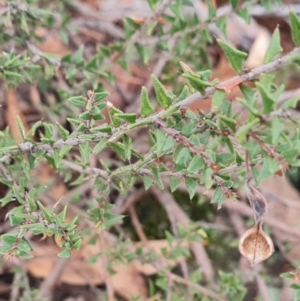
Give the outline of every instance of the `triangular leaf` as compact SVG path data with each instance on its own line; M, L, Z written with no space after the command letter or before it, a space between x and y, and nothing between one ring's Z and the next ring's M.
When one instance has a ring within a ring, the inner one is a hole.
M143 85L141 92L141 107L140 112L141 110L141 115L142 117L146 117L155 112L154 108L151 103L149 98L147 89Z
M270 43L264 58L264 63L268 63L272 61L276 55L277 55L282 52L283 49L282 48L280 44L280 33L278 27L277 27L274 32L271 39Z
M158 103L165 109L167 109L170 105L173 99L170 95L170 94L166 89L161 83L156 76L152 74L151 76L155 92Z
M291 28L291 32L292 38L295 44L298 46L300 45L300 18L292 11L291 10L289 16L290 14Z
M217 39L217 41L220 46L223 50L226 56L234 70L239 74L242 72L243 68L243 62L246 57L247 57L247 53L240 51L234 48L228 44L219 39Z

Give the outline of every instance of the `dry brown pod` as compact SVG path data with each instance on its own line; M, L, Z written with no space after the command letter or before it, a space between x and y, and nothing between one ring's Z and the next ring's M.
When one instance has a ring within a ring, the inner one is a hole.
M252 265L254 265L267 259L271 256L274 251L274 246L272 241L270 237L263 231L262 226L262 222L258 222L256 225L244 233L240 239L239 244L239 250L242 255L246 257L250 261Z
M251 180L248 180L245 187L248 198L254 213L255 221L258 223L266 213L267 211L267 202L265 198L262 193L260 193L258 189L257 190L251 182Z

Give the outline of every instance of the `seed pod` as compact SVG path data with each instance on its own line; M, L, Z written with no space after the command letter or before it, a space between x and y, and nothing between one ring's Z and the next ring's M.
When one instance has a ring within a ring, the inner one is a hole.
M264 196L248 181L247 183L246 181L246 192L250 203L253 210L256 223L260 222L263 216L266 214L267 210L267 202Z
M270 237L263 231L262 226L262 222L258 222L256 225L244 233L240 239L239 244L239 250L242 255L246 257L250 261L252 265L254 265L267 259L271 256L274 251L274 246L272 241Z

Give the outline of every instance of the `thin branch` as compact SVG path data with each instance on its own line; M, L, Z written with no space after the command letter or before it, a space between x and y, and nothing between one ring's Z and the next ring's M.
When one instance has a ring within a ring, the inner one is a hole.
M147 238L145 234L142 226L138 218L134 205L131 205L128 210L130 215L131 221L140 240L141 241L144 243L147 243Z
M172 273L170 273L170 277L173 281L187 285L199 291L201 294L210 298L217 301L228 301L228 300L218 296L217 294L210 290L196 283L191 282L186 280L179 276Z
M55 265L52 270L50 274L45 278L40 287L40 291L38 297L38 298L42 299L44 298L49 299L47 298L52 299L53 294L53 290L55 286L55 285L59 280L70 261L69 259L64 259L58 258Z
M66 140L58 140L52 145L40 143L34 144L30 142L26 142L12 147L9 147L4 150L0 151L4 156L10 155L17 155L21 153L35 153L39 151L43 151L47 152L62 148L67 145L71 146L75 146L86 143L88 141L97 142L104 138L108 138L110 142L116 141L125 134L136 128L148 125L155 122L160 118L163 119L176 109L187 107L196 102L206 99L213 95L218 88L216 87L211 87L206 89L204 94L197 92L191 95L182 101L175 103L166 110L161 111L145 118L138 118L134 124L125 124L114 129L111 134L100 133L94 134L94 138L88 140L80 137L70 138ZM291 52L284 56L276 59L269 63L253 69L249 71L225 81L218 86L227 86L237 82L247 82L256 79L263 74L268 73L283 67L291 62L292 58L300 53L300 47L296 47Z

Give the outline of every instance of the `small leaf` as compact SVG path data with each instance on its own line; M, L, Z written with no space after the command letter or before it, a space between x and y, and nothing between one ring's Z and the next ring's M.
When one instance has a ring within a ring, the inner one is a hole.
M165 109L167 109L170 105L171 104L173 99L168 92L155 75L152 74L151 76L155 92L157 100L161 107L162 107Z
M236 8L239 1L240 0L229 0L230 3L233 9L235 9Z
M262 83L256 83L257 86L262 99L264 109L263 112L265 113L269 113L273 111L275 106L275 98L267 89Z
M96 94L95 92L94 101L95 104L101 101L106 98L111 94L107 92L97 92Z
M162 153L165 143L167 139L163 132L159 130L156 130L155 134L156 142L156 153L157 157L160 157Z
M278 118L274 118L276 119L272 120L272 128L271 126L272 134L272 144L275 145L276 145L281 135L283 129L283 125L281 120Z
M185 166L188 161L189 160L190 160L191 155L189 150L185 147L181 149L176 158L175 162L180 165Z
M141 92L141 109L140 107L141 115L142 117L146 117L155 112L154 108L151 103L150 101L146 87L143 86Z
M220 187L217 187L211 200L211 203L216 203L218 204L218 208L219 210L226 199L226 197L223 193Z
M124 160L126 160L126 156L125 152L124 147L121 143L117 142L118 143L112 142L109 144L112 149Z
M187 85L186 84L178 97L177 103L178 102L182 101L184 100L188 97L190 93L189 89Z
M58 123L57 122L58 130L58 131L63 140L66 140L68 138L69 134L70 134L68 130L67 130Z
M143 176L143 181L145 189L146 190L148 190L152 185L154 181L153 178L150 177L146 175Z
M233 119L226 116L220 115L217 117L227 126L233 131L237 130L236 129L236 121Z
M212 111L214 112L218 112L222 106L222 105L226 98L226 92L219 90L217 90L214 94L212 100Z
M79 49L75 52L72 58L72 62L75 64L81 64L83 61L83 57L84 47L82 44Z
M187 169L188 172L191 173L195 173L200 171L204 169L205 165L205 163L203 158L197 155L195 155L192 160L191 160Z
M282 48L280 44L280 33L278 27L277 27L274 32L271 39L270 43L264 58L264 63L268 63L272 61L276 55L277 55L282 52L283 49Z
M72 97L67 100L69 101L73 104L80 107L85 107L86 105L86 101L85 103L84 97L80 96L74 96L76 97Z
M196 178L186 177L185 180L186 187L189 194L190 199L192 199L194 197L196 189L198 185L198 179Z
M58 257L63 258L69 258L71 255L71 250L67 249L64 250L58 254L57 255Z
M295 277L295 275L294 274L290 272L285 272L287 273L281 273L280 276L281 278L285 278L294 279Z
M254 128L256 125L260 123L260 120L257 118L255 118L255 119L248 123L244 125L239 128L236 134L236 137L241 141L243 141L250 130Z
M161 177L159 168L158 168L155 166L151 165L150 168L152 170L154 178L156 179L161 189L165 189L164 188L163 182Z
M129 138L129 136L125 134L123 137L124 148L125 154L125 158L130 161L131 156L131 152L132 140L130 136Z
M91 143L89 142L82 144L79 145L79 149L81 156L83 160L83 163L86 164L89 162L89 157L92 152L91 147Z
M240 51L234 48L228 44L219 39L217 39L217 41L220 46L223 50L226 56L234 70L239 74L242 72L243 68L243 62L246 57L247 57L247 53Z
M124 122L128 122L132 124L133 123L135 123L136 119L136 114L134 113L117 113L115 114L114 115L114 116L120 119L126 121Z
M18 239L17 236L18 238L18 233L9 233L1 235L1 239L4 244L12 246L17 240Z
M213 83L209 82L206 80L201 79L200 76L191 72L187 72L183 74L182 73L182 77L186 78L194 89L198 91L202 94L204 94L206 88L209 87L213 86Z
M91 119L91 115L89 111L88 111L81 113L79 116L80 119L87 121Z
M177 189L180 185L181 184L181 180L177 177L172 176L169 178L170 188L170 189L172 193L177 190Z
M292 11L291 10L289 16L290 14L291 28L291 32L292 38L295 44L298 46L300 45L300 18Z
M21 119L19 116L19 115L16 116L18 128L20 133L23 140L24 141L26 137L25 129Z

